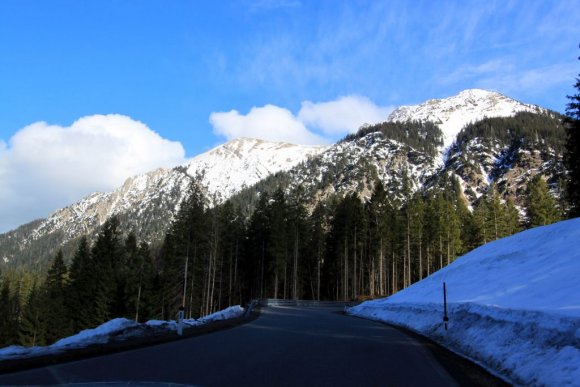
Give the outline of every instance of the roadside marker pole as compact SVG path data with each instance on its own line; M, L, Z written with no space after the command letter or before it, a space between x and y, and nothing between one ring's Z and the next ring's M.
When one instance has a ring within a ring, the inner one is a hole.
M180 337L183 333L183 327L184 311L184 307L180 305L178 315L177 332Z
M449 320L447 312L447 308L446 289L446 284L444 281L443 286L444 304L444 316L443 318L445 330L447 331L448 327L448 322Z

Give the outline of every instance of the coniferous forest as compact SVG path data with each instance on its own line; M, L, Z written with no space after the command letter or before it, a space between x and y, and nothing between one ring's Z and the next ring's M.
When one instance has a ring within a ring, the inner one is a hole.
M106 222L93 242L81 237L70 263L66 264L62 251L56 254L45 277L1 272L0 309L0 344L44 345L117 317L126 317L141 322L151 319L175 319L179 306L184 305L186 317L198 318L231 305L244 304L255 298L279 298L329 300L356 300L390 295L418 281L452 262L455 258L484 243L513 234L526 227L553 223L561 218L557 203L549 193L546 181L539 176L528 186L528 219L523 223L519 212L512 202L502 200L493 188L479 200L471 212L461 194L458 181L450 180L428 191L412 193L403 183L401 199L390 199L381 181L376 181L371 198L363 202L355 192L319 203L313 208L300 186L289 193L280 188L261 194L250 216L246 216L231 201L209 209L202 192L193 183L189 196L182 204L160 247L152 246L121 230L118 219L113 217Z

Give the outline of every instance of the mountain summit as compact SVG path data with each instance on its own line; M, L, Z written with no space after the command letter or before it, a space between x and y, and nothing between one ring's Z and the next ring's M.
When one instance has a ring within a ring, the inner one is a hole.
M298 145L282 142L272 142L251 138L237 138L193 158L186 164L187 174L193 177L199 177L203 187L207 190L208 195L219 204L241 189L252 185L272 174L281 171L286 171L307 158L323 152L327 147L321 146L312 146Z
M418 105L402 106L394 110L386 120L390 122L404 122L410 120L430 121L438 125L443 132L444 142L444 149L448 148L455 140L458 134L465 125L475 122L487 117L510 117L519 112L545 112L546 110L534 105L522 103L499 93L480 89L467 89L452 97L441 99L431 99Z

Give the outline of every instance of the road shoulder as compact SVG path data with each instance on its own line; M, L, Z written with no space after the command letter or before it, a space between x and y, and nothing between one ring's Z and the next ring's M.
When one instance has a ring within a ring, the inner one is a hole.
M0 374L5 374L38 368L116 353L157 345L207 334L223 330L234 328L253 321L259 317L261 312L260 308L254 308L249 316L241 317L225 320L217 321L206 324L185 329L182 336L178 336L175 331L151 332L143 337L133 337L120 340L114 340L105 344L95 344L83 348L69 349L57 354L33 357L21 359L14 359L0 360Z

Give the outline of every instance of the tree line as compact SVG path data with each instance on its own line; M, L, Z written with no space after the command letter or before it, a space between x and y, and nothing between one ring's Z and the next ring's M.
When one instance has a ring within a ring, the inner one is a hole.
M0 274L0 344L45 345L84 329L94 327L115 317L125 317L142 322L151 319L174 319L180 305L185 308L186 317L196 318L236 304L243 304L254 298L280 298L330 300L348 300L390 295L422 279L452 262L458 256L482 244L518 232L524 227L547 224L557 221L561 215L544 179L538 176L529 185L525 223L513 202L502 200L493 188L470 210L462 196L458 181L453 179L431 190L412 193L404 178L401 199L390 198L381 181L376 181L371 198L365 202L355 193L318 203L313 209L302 188L287 192L280 188L261 194L252 214L247 216L229 201L220 206L209 208L201 192L194 183L186 200L182 203L160 248L151 248L147 243L138 241L134 234L125 235L114 217L105 222L93 243L82 237L68 266L62 252L57 253L44 280L29 276L16 279Z

